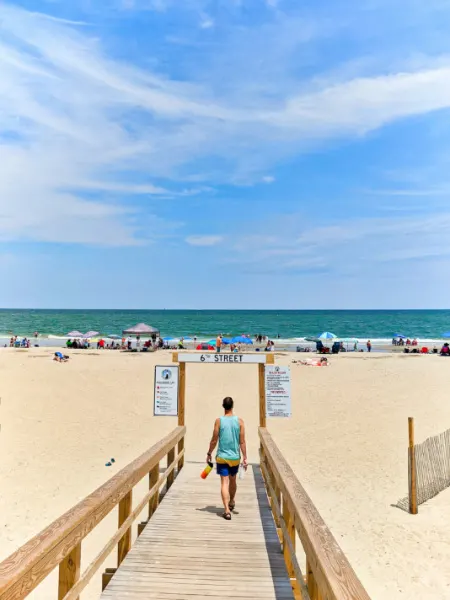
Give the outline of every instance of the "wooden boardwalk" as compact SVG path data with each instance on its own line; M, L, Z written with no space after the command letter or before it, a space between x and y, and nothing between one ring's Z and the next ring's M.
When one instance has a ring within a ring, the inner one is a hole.
M238 490L235 514L229 523L222 518L219 479L214 470L205 481L200 478L201 465L186 463L182 471L102 594L101 599L128 600L156 599L167 600L194 600L198 598L216 600L262 599L293 600L294 597L259 467L249 467L244 480L238 480Z

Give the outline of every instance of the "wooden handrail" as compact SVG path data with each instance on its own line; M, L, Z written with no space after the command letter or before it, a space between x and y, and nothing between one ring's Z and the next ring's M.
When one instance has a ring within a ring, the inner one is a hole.
M184 437L187 429L180 425L83 500L56 520L0 564L0 600L22 600L56 567L75 550L78 554L78 548L81 542L95 527L133 488L140 480L154 469L165 456L169 454ZM172 461L173 465L165 479L173 473L176 463ZM149 500L151 489L146 496L146 504ZM124 529L128 521L128 517L123 523Z
M273 478L272 484L278 488L283 497L283 506L286 502L290 514L294 521L296 531L305 551L307 564L307 582L309 594L312 600L323 598L330 600L371 600L337 542L325 523L266 428L259 427L263 463Z

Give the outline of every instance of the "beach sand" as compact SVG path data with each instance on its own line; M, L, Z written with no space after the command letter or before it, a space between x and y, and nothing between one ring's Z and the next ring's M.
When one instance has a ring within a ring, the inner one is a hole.
M330 358L331 366L327 369L292 365L293 418L268 420L268 428L332 531L373 600L409 598L450 598L450 489L420 507L416 517L391 506L407 494L407 416L415 417L417 443L450 427L450 404L447 391L450 362L437 356L425 356L348 354ZM153 417L153 386L154 364L170 364L171 353L123 354L118 352L72 351L68 364L53 363L51 350L40 348L28 350L0 349L0 561L175 427L177 418ZM204 462L214 418L219 415L223 395L235 397L237 414L246 420L250 460L257 461L258 425L257 374L255 365L188 365L186 413L186 460ZM89 562L115 529L117 516L114 510L83 544L83 566ZM38 600L56 596L56 572L29 597ZM100 572L82 599L99 597ZM303 355L277 355L277 363L286 365ZM113 467L104 466L111 457L116 458ZM115 566L113 557L104 566Z

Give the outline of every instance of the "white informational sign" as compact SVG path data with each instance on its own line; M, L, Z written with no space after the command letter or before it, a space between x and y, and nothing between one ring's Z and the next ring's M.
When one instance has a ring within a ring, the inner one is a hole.
M290 368L276 365L265 365L265 384L266 406L266 415L269 417L290 417L292 413L291 410L291 383Z
M155 366L154 401L154 416L177 416L178 412L178 396L179 374L179 366Z
M229 364L257 364L259 363L266 364L266 356L264 353L246 354L224 353L205 353L203 354L199 352L195 353L180 353L178 355L178 362L193 363L191 362L200 363Z

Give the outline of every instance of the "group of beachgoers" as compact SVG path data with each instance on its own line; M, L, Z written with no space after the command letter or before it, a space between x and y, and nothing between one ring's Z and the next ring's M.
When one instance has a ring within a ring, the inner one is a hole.
M25 337L21 339L19 339L17 335L10 337L10 341L9 346L12 347L30 348L31 346L31 341L29 338Z
M392 341L392 345L395 346L418 346L418 341L415 337L412 341L408 337L406 340L403 338L393 338Z
M96 350L124 350L133 351L133 341L129 336L128 338L122 337L121 341L117 340L106 341L103 337L93 342L88 339L83 338L83 339L76 338L67 340L66 347L72 349L87 349L92 348L95 343ZM150 338L142 343L140 336L136 336L135 347L137 351L142 350L147 352L149 349L164 348L164 341L160 338L153 340Z

